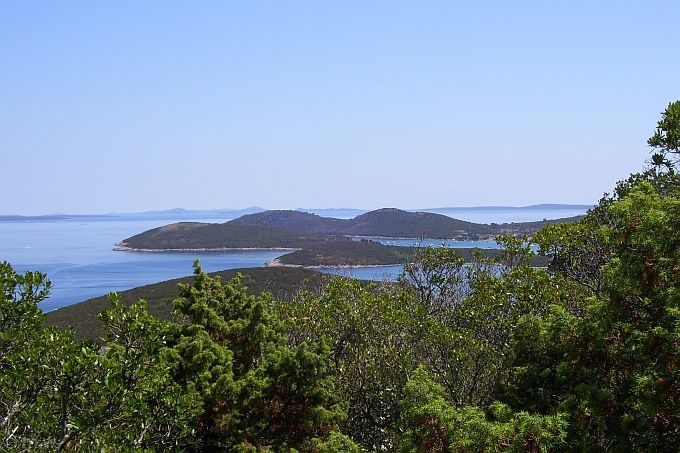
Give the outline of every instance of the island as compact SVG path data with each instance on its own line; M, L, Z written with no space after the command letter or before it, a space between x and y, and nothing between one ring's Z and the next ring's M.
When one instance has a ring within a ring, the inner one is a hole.
M534 222L493 224L480 224L456 219L439 214L424 212L411 212L393 208L383 208L348 219L329 218L301 211L285 210L272 210L248 214L224 223L179 222L152 229L125 239L116 245L116 250L153 252L176 251L218 251L260 249L279 249L290 251L269 264L274 265L313 267L394 265L407 263L411 261L416 248L384 245L369 238L413 238L415 243L418 239L465 240L477 240L492 239L501 234L531 235L546 224L578 221L582 216ZM464 258L472 256L472 252L460 249ZM498 252L488 250L483 252L491 256Z

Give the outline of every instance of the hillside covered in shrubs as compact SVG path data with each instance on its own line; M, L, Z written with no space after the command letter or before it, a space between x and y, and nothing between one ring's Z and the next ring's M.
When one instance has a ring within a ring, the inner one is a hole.
M453 248L419 249L398 283L365 283L339 278L292 295L248 294L240 277L225 281L204 273L196 262L193 280L179 285L174 303L175 318L162 320L150 314L144 301L124 305L116 294L99 317L106 333L103 342L76 339L73 333L55 326L45 327L37 304L50 292L46 275L30 272L18 275L8 263L0 265L0 449L44 451L295 451L318 452L389 451L680 451L680 177L676 171L680 154L680 102L670 103L648 143L653 149L651 166L624 180L578 223L546 225L530 239L517 235L502 236L503 250L495 257L478 255L467 265ZM534 249L551 260L547 268L531 267Z

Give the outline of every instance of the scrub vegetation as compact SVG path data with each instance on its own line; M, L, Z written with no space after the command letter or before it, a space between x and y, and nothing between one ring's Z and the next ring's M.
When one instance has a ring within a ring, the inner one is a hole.
M655 150L649 167L623 181L579 222L547 225L530 238L511 234L500 238L503 250L494 257L478 255L467 263L453 248L420 248L397 283L367 283L337 278L281 296L247 293L242 276L225 280L204 273L196 262L193 279L179 285L172 320L151 316L146 301L123 304L119 296L112 293L107 309L99 314L105 334L101 342L77 339L70 330L45 325L37 304L47 296L50 287L45 275L32 272L19 275L7 263L0 265L0 449L50 451L262 451L345 452L374 451L680 451L680 177L676 171L680 148L680 102L669 104L648 144ZM550 262L546 268L533 267L534 245Z

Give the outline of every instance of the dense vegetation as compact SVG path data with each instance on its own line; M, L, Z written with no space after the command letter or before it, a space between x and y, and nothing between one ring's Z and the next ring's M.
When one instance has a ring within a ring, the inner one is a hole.
M290 300L303 289L312 290L319 287L327 277L323 274L299 267L263 267L228 270L216 272L208 275L226 281L234 278L238 275L248 294L255 295L264 292L271 293L276 299ZM44 326L54 326L64 329L72 329L76 337L96 340L105 336L104 326L99 319L99 314L111 307L109 296L102 296L46 313L44 320ZM129 306L141 299L146 300L148 312L154 317L162 320L177 321L174 311L173 301L178 297L178 284L192 284L194 280L192 276L146 285L118 293L121 304Z
M299 231L304 231L322 234L332 235L339 234L343 227L348 221L346 220L320 216L315 214L300 211L288 210L268 210L262 212L245 215L231 221L231 223L254 226L261 226L282 228Z
M108 334L104 345L74 339L73 334L54 327L41 328L42 316L36 305L50 289L42 274L16 274L7 263L0 266L0 435L2 449L72 450L308 451L312 452L371 451L679 451L680 445L680 177L676 171L680 149L680 101L669 105L649 143L655 150L652 167L623 181L578 223L549 225L532 238L552 260L547 270L529 266L533 253L525 237L504 236L504 251L495 259L479 256L468 266L453 248L424 248L406 268L399 284L365 284L341 278L282 302L267 294L247 295L238 278L225 283L196 269L193 283L180 285L174 305L178 321L163 321L148 314L144 301L125 307L114 294L109 309L100 315Z
M238 275L248 294L255 295L264 292L269 292L278 300L289 301L304 290L312 291L320 289L328 280L330 276L303 267L293 266L274 266L270 267L237 269L215 272L208 275L226 280L234 279ZM54 326L64 329L71 329L77 338L86 338L98 341L105 336L104 326L99 319L99 314L111 307L109 296L102 296L45 313L44 326ZM123 305L129 306L141 299L146 300L148 312L156 318L163 320L177 321L173 304L178 295L177 287L179 283L190 284L194 281L190 276L142 286L121 292L117 294ZM455 249L465 262L473 262L480 252L487 258L494 259L499 256L501 250ZM414 260L417 248L388 246L396 252L409 251L404 256L403 263ZM534 256L531 265L542 266L548 264L546 257ZM315 265L315 257L311 257L310 265Z
M368 212L351 219L334 219L297 211L267 211L243 216L230 222L249 225L275 227L331 235L354 236L371 236L450 239L457 238L474 239L480 237L489 237L504 233L513 233L528 234L536 231L546 224L572 222L582 217L545 221L498 224L479 224L460 220L439 214L424 212L410 212L393 208L384 208Z
M438 214L418 212L409 212L397 209L378 209L358 216L352 219L334 219L297 211L268 211L245 215L237 219L221 224L182 222L155 228L123 240L120 244L121 249L169 250L240 248L305 248L311 246L317 247L327 240L337 241L349 236L372 236L451 239L472 239L487 238L502 234L532 234L547 224L577 221L581 217L547 221L504 224L478 224L459 220Z
M493 231L489 225L477 224L455 219L439 214L419 212L409 212L392 208L384 208L362 214L352 219L333 219L296 211L267 211L244 216L232 222L261 226L275 226L332 235L350 235L367 236L452 238L469 234L489 234Z
M412 255L409 247L389 247L376 242L345 240L332 240L317 244L283 255L276 260L282 264L306 266L336 266L340 265L355 266L400 264L408 261Z
M401 246L385 245L365 239L357 241L339 239L337 240L329 240L283 255L276 260L280 263L286 265L314 267L395 265L413 262L417 258L421 246ZM497 249L456 248L456 251L465 262L473 262L480 254L487 258L496 258L500 255L501 251ZM541 267L547 266L549 258L541 256L534 256L531 260L531 265Z
M229 222L218 224L190 222L181 222L152 229L126 239L118 245L122 249L155 250L192 250L242 248L299 248L325 240L325 236L306 232L274 227L247 225Z

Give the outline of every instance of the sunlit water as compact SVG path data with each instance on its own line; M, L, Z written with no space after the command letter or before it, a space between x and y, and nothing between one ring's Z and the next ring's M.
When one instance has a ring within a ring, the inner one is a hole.
M356 241L367 240L380 243L386 245L405 247L438 247L442 246L454 248L469 248L492 249L496 249L500 248L499 244L494 240L462 240L440 239L425 239L403 238L398 238L375 236L369 236L367 237L353 237L352 239Z
M221 252L209 253L122 252L113 250L114 244L122 239L143 231L172 222L172 220L92 221L65 221L0 222L0 260L9 261L17 271L34 270L46 273L52 283L51 296L40 305L43 310L47 311L106 294L110 291L118 291L192 274L192 262L198 258L206 272L236 268L259 267L286 252L278 250Z
M191 274L193 261L198 258L203 268L209 272L220 270L263 266L269 261L285 253L279 250L219 252L160 253L122 252L113 250L114 244L135 234L179 220L167 218L158 218L151 220L121 219L86 219L43 221L0 222L0 261L9 261L17 271L34 270L46 273L52 284L50 297L40 305L43 310L48 311L115 291L120 291ZM520 212L516 210L506 212L497 210L489 211L467 211L468 217L457 211L455 217L469 220L501 223L505 222L538 220L582 214L582 211L548 209L543 211ZM322 272L363 279L383 280L396 278L403 269L400 265L361 268L324 268ZM422 241L406 238L375 238L368 238L388 245L411 246L439 246L444 241L435 239ZM495 241L445 241L447 246L459 247L497 248ZM360 214L358 209L332 212L318 212L322 215L348 218ZM182 221L224 222L230 219L226 216L220 219L182 218ZM443 210L441 214L452 214Z

